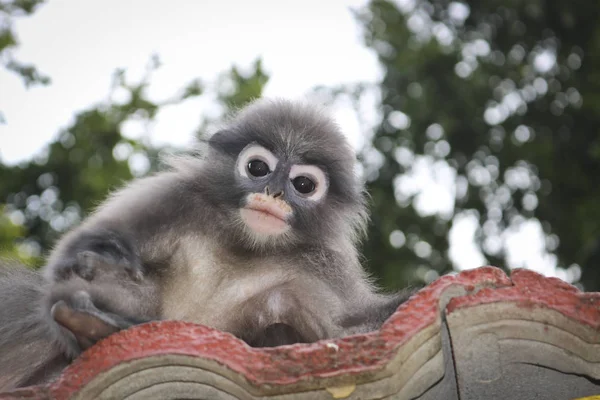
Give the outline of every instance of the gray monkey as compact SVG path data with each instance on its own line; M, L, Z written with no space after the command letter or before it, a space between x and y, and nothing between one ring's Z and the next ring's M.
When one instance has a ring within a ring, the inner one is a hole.
M377 329L408 296L407 292L384 294L377 289L362 268L357 247L365 232L368 218L364 189L354 173L355 155L335 123L322 109L304 103L261 99L246 107L223 129L215 133L198 153L171 158L169 170L135 181L110 196L92 215L58 242L40 276L18 272L6 274L5 285L22 286L21 293L31 290L28 301L41 307L0 317L0 376L11 373L4 357L6 346L20 347L28 340L58 344L59 351L30 357L41 365L56 363L56 370L99 339L111 333L145 321L160 319L177 319L203 324L234 334L252 346L266 347L338 337ZM38 330L23 338L10 338L6 326L10 320L24 333L28 324ZM44 377L13 378L16 385L52 378L47 371Z

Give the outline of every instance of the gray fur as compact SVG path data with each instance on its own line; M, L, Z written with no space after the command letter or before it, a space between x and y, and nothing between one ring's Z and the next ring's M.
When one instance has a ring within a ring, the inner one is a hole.
M0 265L0 333L0 389L8 389L33 383L49 381L59 373L68 363L68 358L61 352L61 348L53 340L61 335L55 331L56 327L40 309L40 303L44 295L46 288L42 277L36 272L17 265Z
M34 292L26 302L33 304L37 298L42 299L42 311L48 314L53 304L62 300L78 308L73 296L77 290L85 290L97 309L127 321L158 319L180 319L204 324L233 333L251 344L268 346L297 342L308 342L376 329L407 296L380 294L361 267L357 246L365 232L367 213L364 190L354 174L355 155L339 129L322 110L306 104L277 100L259 100L244 109L222 130L213 135L199 154L171 159L169 170L133 182L115 193L79 226L63 237L50 256L43 273L49 283L47 295L41 296L35 289L40 280L37 276L31 281ZM240 220L239 213L249 193L264 193L267 186L280 194L293 210L289 232L269 240L258 241ZM276 169L264 179L243 180L235 173L237 156L249 143L257 143L271 151L280 160ZM322 200L312 202L294 192L288 174L292 164L314 164L325 172L329 186ZM80 349L67 331L54 329L52 339L61 344L62 351L72 358ZM52 324L51 318L43 316L44 324ZM32 340L45 335L31 333ZM7 319L0 313L2 327Z

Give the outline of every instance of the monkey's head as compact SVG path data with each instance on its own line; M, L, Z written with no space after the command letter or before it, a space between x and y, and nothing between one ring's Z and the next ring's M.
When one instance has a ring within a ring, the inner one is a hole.
M308 244L316 242L347 240L355 243L364 231L367 217L363 187L359 182L354 171L355 155L345 138L333 121L319 109L306 104L279 100L263 100L253 103L241 111L226 128L214 134L209 141L209 151L203 167L205 179L210 179L209 189L205 193L227 216L219 230L251 249L267 249L299 243Z

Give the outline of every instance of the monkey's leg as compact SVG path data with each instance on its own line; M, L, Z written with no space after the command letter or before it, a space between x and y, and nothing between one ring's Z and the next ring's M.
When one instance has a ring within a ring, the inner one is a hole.
M394 294L383 297L377 297L366 303L359 309L343 315L339 320L339 325L344 331L344 336L359 333L365 333L378 330L385 321L397 310L400 305L410 298L411 295L417 291L417 289L406 289Z
M302 337L300 333L296 329L289 325L284 323L274 323L274 324L267 326L263 331L256 334L251 338L242 339L252 347L272 347L290 344L301 343L308 343L309 341Z

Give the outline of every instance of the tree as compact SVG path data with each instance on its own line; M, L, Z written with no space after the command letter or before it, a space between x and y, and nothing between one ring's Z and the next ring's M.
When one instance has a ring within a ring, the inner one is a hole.
M375 151L381 158L367 169L371 173L369 188L374 204L374 219L365 251L371 266L393 287L423 278L426 271L434 271L429 278L453 269L449 254L449 232L458 219L468 213L478 219L477 244L489 262L499 266L508 266L506 234L525 224L540 221L545 235L545 251L555 256L566 277L576 281L581 270L581 282L587 290L600 290L600 208L597 204L600 197L600 59L595 53L600 46L600 3L585 1L558 2L550 0L521 1L503 0L457 2L445 0L373 0L357 15L364 27L366 45L376 52L385 73L380 86L382 123L375 130L373 145L364 154ZM449 209L438 211L425 210L418 184L417 171L424 166L453 194Z
M33 160L14 166L0 165L0 204L5 212L0 215L0 225L3 233L0 237L0 257L17 257L30 264L39 265L43 260L43 256L61 234L84 217L112 190L116 189L135 176L142 176L158 168L161 153L179 150L168 148L155 148L150 143L125 138L122 134L122 125L133 118L147 125L154 119L162 107L174 105L203 93L203 84L196 78L172 97L160 102L154 102L149 99L146 92L151 80L152 72L161 65L157 57L153 57L148 65L147 72L140 82L128 83L125 71L119 69L115 72L109 100L76 114L74 122L51 142L43 153L35 156ZM261 61L257 60L249 73L243 74L235 66L221 77L222 83L218 86L216 96L225 113L232 108L240 107L252 99L260 96L268 77L262 68ZM127 101L120 103L112 99L116 90L125 90ZM201 137L214 121L205 119L206 123L200 128L198 133Z
M37 84L44 85L50 83L50 78L38 71L36 67L30 64L19 61L12 55L12 51L17 47L19 43L13 28L13 19L33 14L43 0L0 0L0 64L6 69L17 74L28 88ZM14 246L14 241L21 237L24 233L22 227L12 221L6 214L4 207L0 207L0 256L15 258L19 258L19 254ZM0 124L6 121L0 109Z
M8 70L17 74L23 81L26 86L30 87L38 84L45 85L50 83L50 78L39 71L34 65L17 60L11 52L20 44L12 25L13 19L27 16L31 16L45 0L0 0L0 64Z
M356 15L364 30L365 44L378 54L384 74L379 86L381 122L375 127L372 141L360 155L372 200L373 219L364 251L369 267L387 286L396 287L433 278L462 267L450 253L452 230L466 217L477 220L476 244L487 262L509 269L523 264L511 258L508 235L526 226L541 227L544 243L542 256L555 261L563 278L580 282L589 290L600 289L600 208L596 206L600 193L600 58L593 53L600 47L600 4L583 0L562 3L549 0L517 1L373 0ZM87 213L114 186L156 168L160 151L144 142L128 140L121 135L122 124L134 117L150 123L162 107L202 93L203 85L196 79L168 100L153 103L145 94L155 62L142 82L127 84L123 70L115 74L115 87L127 90L130 100L121 104L110 101L77 114L74 124L62 132L45 153L18 167L0 166L0 200L5 214L0 220L0 250L15 255L14 235L23 235L19 245L35 255L47 250L58 234ZM223 112L214 119L204 118L197 133L202 139L224 115L260 95L268 78L259 59L247 75L234 67L223 75L214 93L210 93ZM0 1L0 12L12 17L30 14L41 1ZM327 91L332 95L352 96L358 105L375 88L358 84ZM0 53L4 60L17 42L9 24L0 36ZM4 66L20 73L27 82L47 82L35 69L18 69L5 62ZM438 185L438 195L428 204L421 182L425 177Z

